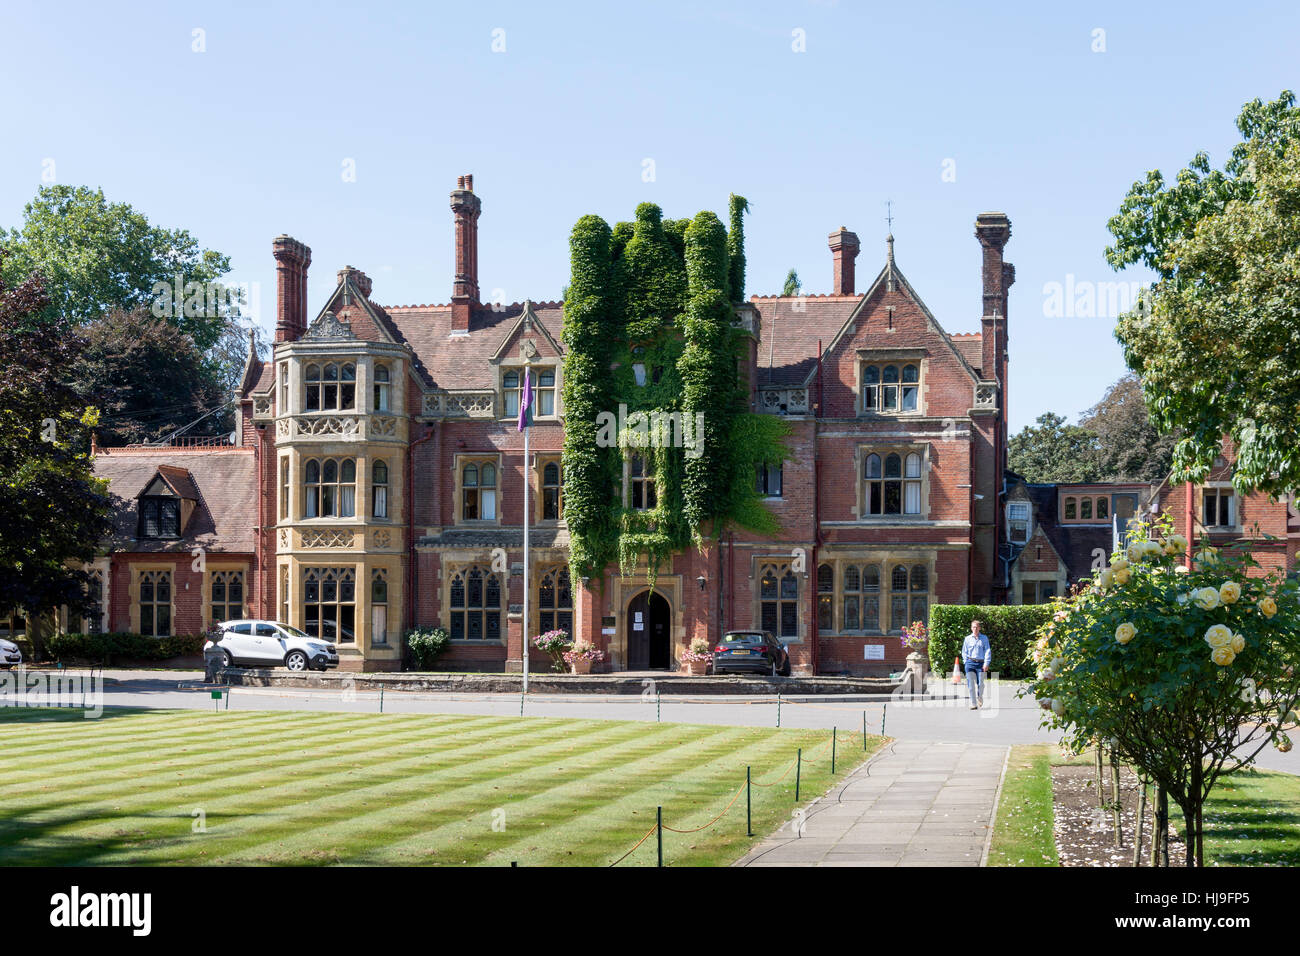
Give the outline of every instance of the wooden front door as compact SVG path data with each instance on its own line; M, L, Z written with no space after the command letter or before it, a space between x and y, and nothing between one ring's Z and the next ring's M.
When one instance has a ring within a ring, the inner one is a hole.
M627 642L627 668L631 670L666 669L671 666L671 613L669 603L662 595L655 592L646 591L636 596L629 605L626 624Z

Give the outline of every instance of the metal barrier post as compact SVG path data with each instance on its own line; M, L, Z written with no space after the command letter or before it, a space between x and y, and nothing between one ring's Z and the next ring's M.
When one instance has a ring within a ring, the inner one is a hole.
M802 748L799 748L797 754L797 761L796 784L795 798L796 804L799 800L801 777L801 764Z
M881 735L884 736L885 734L885 724L886 716L887 704L882 704L882 712L881 731Z
M663 840L662 835L663 831L662 818L662 808L660 805L657 809L657 822L658 856L658 867L663 867Z
M864 709L863 714L862 744L864 752L867 750L867 713Z
M777 718L776 725L778 729L781 725L781 696L778 692L777 699Z
M656 722L661 722L661 715L660 692L656 684Z
M384 687L381 683L380 689L379 702L379 712L382 714L384 711Z
M832 741L831 768L831 774L834 775L836 763L836 737L837 729L833 726Z
M229 709L230 696L231 690L230 686L227 686L225 692L225 710L228 711Z

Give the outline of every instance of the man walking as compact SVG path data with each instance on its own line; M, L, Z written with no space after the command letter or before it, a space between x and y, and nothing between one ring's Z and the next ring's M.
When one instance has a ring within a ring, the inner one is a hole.
M970 699L970 710L982 707L984 677L988 673L991 660L991 646L987 637L981 633L981 622L974 619L971 623L971 632L965 637L962 647L962 655Z

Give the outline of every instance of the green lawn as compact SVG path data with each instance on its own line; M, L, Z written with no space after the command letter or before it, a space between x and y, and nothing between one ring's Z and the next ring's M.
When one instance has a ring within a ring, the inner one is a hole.
M499 865L609 865L633 847L654 824L656 805L663 805L665 826L684 830L707 824L739 794L719 823L694 834L663 833L665 865L729 864L787 820L794 808L795 748L803 747L801 803L831 787L829 732L513 717L252 712L106 711L100 719L84 719L79 711L0 710L0 865L229 864ZM836 780L866 758L860 735L840 734ZM753 792L754 839L745 836L745 765L753 767ZM653 835L619 865L655 865L657 844ZM873 735L867 742L872 752L882 741ZM200 810L207 832L197 832Z
M1251 769L1220 778L1203 810L1206 832L1204 847L1207 866L1263 865L1300 866L1300 778L1286 773ZM1177 809L1171 807L1171 813L1180 829L1183 823Z
M1050 760L1054 747L1045 745L1013 746L1008 762L995 822L988 860L988 866L1056 866L1058 861L1053 829L1054 814Z

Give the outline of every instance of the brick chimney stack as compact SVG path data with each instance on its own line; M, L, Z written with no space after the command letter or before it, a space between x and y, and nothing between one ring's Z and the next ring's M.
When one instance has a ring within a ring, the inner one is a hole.
M997 378L1003 389L998 405L1005 410L1008 293L1015 276L1014 266L1004 261L1003 250L1011 235L1011 222L1005 214L998 212L987 212L978 215L975 226L975 234L982 247L982 373L986 379Z
M479 304L478 264L477 255L477 224L481 209L480 199L473 193L473 174L458 177L457 187L451 194L450 200L455 224L455 255L456 261L452 300L452 331L468 331L472 309Z
M837 295L855 295L855 261L860 249L859 239L854 233L842 227L829 235L829 246L832 252L833 262L833 293Z
M307 325L307 273L311 258L311 249L304 244L286 235L282 235L273 240L273 255L277 263L277 303L276 342L294 342L305 332Z
M372 290L372 280L362 271L349 265L337 272L337 286L342 286L345 281L350 281L363 297L369 300Z

